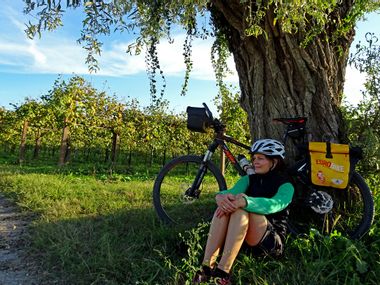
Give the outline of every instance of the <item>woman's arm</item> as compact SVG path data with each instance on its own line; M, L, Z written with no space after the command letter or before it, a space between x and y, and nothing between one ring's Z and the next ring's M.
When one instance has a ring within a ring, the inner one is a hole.
M247 175L243 176L235 183L235 184L232 188L218 192L217 194L231 194L236 195L241 193L245 193L249 184L249 176Z
M290 183L285 183L280 186L277 193L271 198L256 197L252 197L244 196L246 200L247 204L245 208L246 211L264 215L271 214L278 212L284 209L291 203L294 192L294 186Z
M229 213L233 212L238 208L242 208L246 205L245 198L240 197L246 190L249 184L249 176L243 176L237 181L233 187L227 190L222 191L218 192L215 198L218 206L217 212L217 216L220 217L224 215L225 213Z

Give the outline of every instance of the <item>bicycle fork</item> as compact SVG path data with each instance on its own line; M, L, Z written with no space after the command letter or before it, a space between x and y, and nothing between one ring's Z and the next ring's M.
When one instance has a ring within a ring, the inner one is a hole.
M195 198L198 199L200 195L201 191L200 187L202 183L204 177L207 172L207 164L211 159L211 158L219 144L217 143L219 142L215 141L208 147L208 149L203 157L202 161L199 168L196 176L191 186L191 187L186 190L185 195L191 198Z

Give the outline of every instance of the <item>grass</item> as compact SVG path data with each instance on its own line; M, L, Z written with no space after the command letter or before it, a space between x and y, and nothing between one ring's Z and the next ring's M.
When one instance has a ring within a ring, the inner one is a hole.
M28 167L0 164L0 188L3 193L18 203L25 210L36 216L31 227L30 236L31 242L30 255L39 260L47 273L44 277L48 284L189 284L193 274L199 265L208 228L207 223L191 229L163 226L157 219L152 206L152 197L153 176L142 172L137 175L114 175L83 173L79 171L58 171L53 167L46 168ZM290 237L287 242L285 256L279 260L268 258L261 259L253 258L243 252L239 256L233 269L235 284L378 284L378 276L380 272L380 236L379 223L377 219L369 235L359 241L352 241L336 234L329 237L322 236L315 232L301 238ZM380 205L376 194L376 206Z
M93 177L55 174L16 173L14 168L13 173L3 167L1 171L0 186L3 192L17 201L24 210L39 215L32 227L33 252L54 275L47 278L60 279L64 276L72 284L128 284L151 279L152 272L160 272L161 266L154 258L155 254L153 244L160 244L163 250L172 238L157 221L151 205L152 180L123 182L99 180ZM152 257L154 262L148 263ZM147 262L151 268L147 270Z

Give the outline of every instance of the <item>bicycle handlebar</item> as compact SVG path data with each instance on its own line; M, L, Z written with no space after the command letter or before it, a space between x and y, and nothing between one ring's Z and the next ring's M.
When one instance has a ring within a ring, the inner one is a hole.
M212 120L211 127L217 132L219 132L224 131L224 130L226 126L218 119L213 117L213 115L211 111L207 105L206 103L202 103L203 107L204 106L206 113L206 114L209 118L211 122Z
M212 112L211 112L206 103L202 103L203 106L205 107L207 116L212 120L214 120Z

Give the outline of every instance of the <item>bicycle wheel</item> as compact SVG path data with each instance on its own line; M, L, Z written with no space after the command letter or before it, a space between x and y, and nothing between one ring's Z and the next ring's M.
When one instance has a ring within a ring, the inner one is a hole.
M192 226L196 225L200 222L210 220L215 209L215 196L216 192L226 188L226 183L221 171L210 161L206 163L207 171L199 188L200 192L199 198L191 198L185 195L186 190L191 186L202 162L202 156L186 155L174 159L166 164L159 173L155 181L153 189L153 201L155 209L160 219L167 223L181 224L185 226Z
M299 189L296 187L294 198L290 208L289 225L290 232L296 234L309 233L311 229L315 229L324 234L330 234L335 231L339 232L343 235L354 239L358 239L368 232L373 221L374 215L374 204L372 195L370 190L363 178L356 171L352 175L350 183L346 189L338 189L312 186L320 193L326 193L333 200L332 209L325 213L317 213L310 204L310 199L311 191L307 189Z

